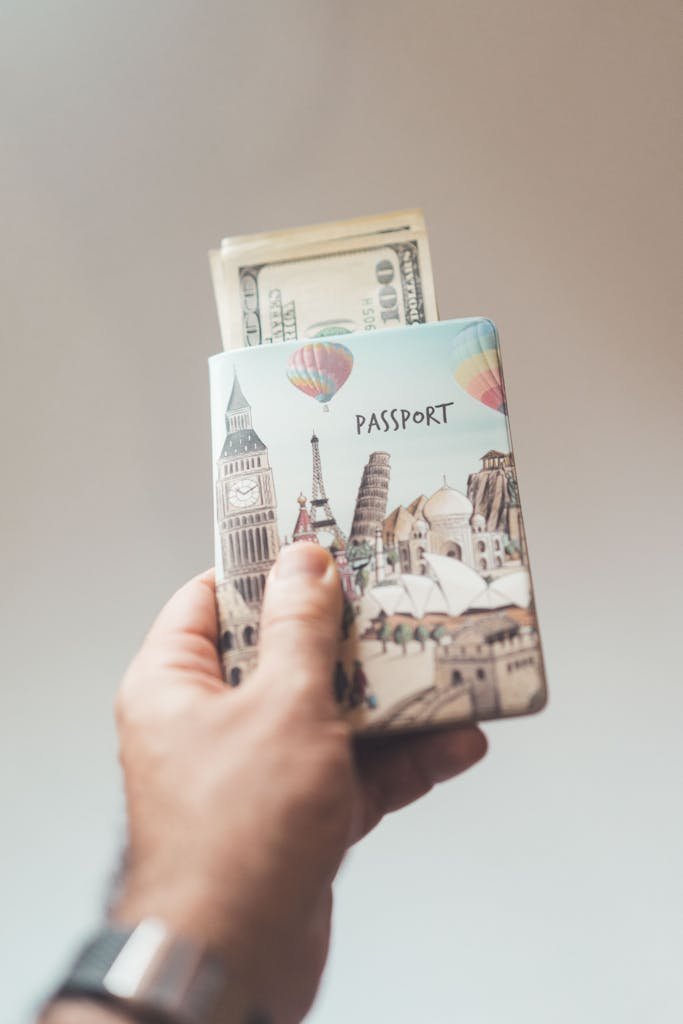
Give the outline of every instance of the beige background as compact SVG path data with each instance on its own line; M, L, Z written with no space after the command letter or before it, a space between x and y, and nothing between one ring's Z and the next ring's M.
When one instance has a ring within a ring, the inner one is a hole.
M337 888L337 920L329 969L311 1021L320 1024L389 1021L399 1024L600 1024L681 1019L677 942L680 923L681 510L680 307L677 298L680 148L676 138L681 18L675 0L525 0L521 2L114 2L1 0L2 139L2 502L3 603L1 996L3 1021L18 1021L94 920L123 829L110 707L117 680L156 609L173 587L210 562L212 547L207 357L220 345L205 251L222 236L422 204L428 220L442 316L487 313L501 328L514 433L551 690L551 706L539 718L490 725L491 754L477 770L388 821L350 857Z

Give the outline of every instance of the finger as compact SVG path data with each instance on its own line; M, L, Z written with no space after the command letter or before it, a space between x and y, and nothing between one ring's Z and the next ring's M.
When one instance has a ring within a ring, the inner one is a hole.
M340 582L333 557L316 543L297 542L282 549L267 582L262 608L259 642L259 660L255 678L256 685L269 686L280 685L295 695L301 708L326 717L338 714L332 691L332 676L339 649L342 597Z
M353 838L355 842L376 826L385 814L403 807L429 792L434 785L456 776L479 761L487 751L487 739L476 725L405 737L395 737L358 747L357 765L361 786L361 806Z
M209 569L197 575L176 591L159 613L148 634L147 641L157 642L161 638L166 639L169 634L178 633L199 635L215 645L217 638L217 622L214 569Z
M143 677L147 686L153 686L156 681L168 685L168 673L195 685L199 681L215 689L223 688L220 663L216 645L218 631L215 592L214 569L199 574L180 588L169 600L155 620L132 667L134 680Z

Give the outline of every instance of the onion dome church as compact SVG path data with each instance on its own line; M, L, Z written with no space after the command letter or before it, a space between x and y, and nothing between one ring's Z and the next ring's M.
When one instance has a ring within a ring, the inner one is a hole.
M299 511L293 532L292 537L293 542L302 541L307 541L319 543L317 533L313 527L310 514L307 507L307 499L301 492L296 502L299 504Z

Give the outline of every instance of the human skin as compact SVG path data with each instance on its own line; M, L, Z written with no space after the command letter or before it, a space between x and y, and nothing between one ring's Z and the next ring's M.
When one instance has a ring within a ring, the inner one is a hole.
M343 597L333 558L317 544L298 543L283 549L269 578L262 608L258 666L243 686L232 690L223 685L219 661L213 572L201 574L179 590L161 612L125 676L115 703L129 824L127 866L121 896L111 916L131 926L148 916L160 917L171 929L216 949L257 1006L267 1008L275 1024L294 1024L303 1018L315 996L328 951L332 905L332 883L348 847L377 825L385 814L404 806L477 762L487 750L484 734L474 726L377 741L355 742L334 700L332 682L339 644ZM125 1020L117 1012L76 1001L52 1003L44 1015L45 1024Z

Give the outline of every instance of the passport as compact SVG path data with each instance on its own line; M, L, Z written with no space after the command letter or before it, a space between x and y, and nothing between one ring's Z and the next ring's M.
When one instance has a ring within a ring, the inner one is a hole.
M486 318L469 318L363 333L350 333L223 352L209 359L214 476L215 551L220 655L226 684L245 685L257 661L260 607L270 570L282 546L307 541L324 545L334 556L344 597L340 650L333 681L336 699L355 732L366 735L414 730L533 713L546 703L546 685L496 327Z

